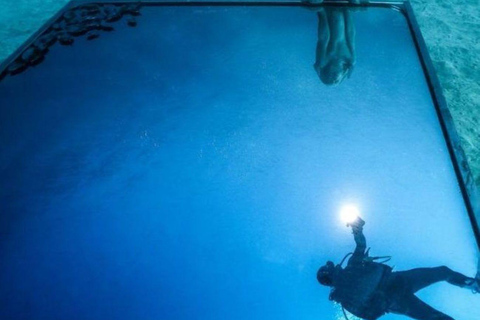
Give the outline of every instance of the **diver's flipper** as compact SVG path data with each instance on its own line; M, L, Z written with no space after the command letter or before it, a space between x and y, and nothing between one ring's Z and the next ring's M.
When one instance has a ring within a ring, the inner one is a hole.
M480 258L479 256L477 267L476 279L480 279Z
M478 263L477 268L477 272L475 278L468 282L468 283L466 286L466 288L471 290L474 294L480 293L480 257Z
M470 290L475 294L480 293L480 278L476 277L478 278L472 279L466 282L465 288Z
M475 293L480 293L480 257L478 263L477 268L477 272L475 278L476 284L476 288L473 290L471 290Z

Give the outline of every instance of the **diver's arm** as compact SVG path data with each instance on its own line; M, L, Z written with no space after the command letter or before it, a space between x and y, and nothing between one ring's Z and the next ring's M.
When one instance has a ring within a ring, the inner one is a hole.
M354 239L356 243L356 247L354 252L352 256L349 261L349 264L353 262L362 262L365 256L366 244L366 239L363 233L363 225L366 223L360 218L356 218L358 219L354 222L350 224L354 237Z
M363 227L352 227L354 238L354 239L356 243L356 248L354 254L357 252L361 252L363 254L366 249L366 239L363 233Z

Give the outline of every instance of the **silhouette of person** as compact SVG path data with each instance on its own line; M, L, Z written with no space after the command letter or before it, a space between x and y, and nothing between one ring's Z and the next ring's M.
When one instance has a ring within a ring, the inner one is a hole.
M346 267L342 268L341 264L335 266L333 262L329 261L317 271L317 279L320 284L331 287L330 300L340 303L342 307L354 315L367 320L375 320L387 313L401 314L417 320L454 320L453 318L433 308L418 298L414 293L437 282L444 281L459 287L469 289L476 293L480 292L480 269L475 278L470 278L445 266L433 268L419 268L406 271L394 272L390 266L374 261L378 258L369 257L366 247L366 240L363 234L363 227L365 223L360 217L354 222L350 223L356 244L356 248L348 262Z
M323 7L316 8L318 20L318 37L316 49L316 60L314 64L314 68L322 82L327 85L338 85L346 78L351 76L354 67L356 62L355 49L355 29L353 19L350 8L342 7Z

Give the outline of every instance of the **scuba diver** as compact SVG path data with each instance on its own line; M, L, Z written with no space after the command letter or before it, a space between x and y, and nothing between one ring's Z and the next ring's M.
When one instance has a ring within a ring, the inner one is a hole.
M414 293L439 281L446 281L451 284L462 288L469 289L474 293L480 293L480 266L475 278L468 277L445 266L433 268L420 268L397 272L384 263L391 257L369 257L369 253L366 249L366 241L363 231L364 221L358 216L355 221L347 225L352 227L356 247L353 253L346 256L343 260L352 255L346 267L342 268L342 262L335 266L333 262L329 261L317 271L317 279L319 283L332 288L330 294L329 299L341 304L346 318L345 310L360 318L368 320L375 320L387 313L393 313L403 315L419 320L454 320L453 318L433 308L418 298ZM380 259L385 259L381 262L375 262Z

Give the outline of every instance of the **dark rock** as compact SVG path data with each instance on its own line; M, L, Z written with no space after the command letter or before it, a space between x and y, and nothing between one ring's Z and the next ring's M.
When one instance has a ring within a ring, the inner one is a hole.
M104 31L108 31L109 32L114 30L114 27L105 22L101 21L103 22L100 22L100 29Z
M7 74L7 72L5 71L0 71L0 81L4 79Z
M21 54L21 57L24 62L29 62L34 59L37 55L41 54L41 51L36 48L37 47L32 46L28 48Z
M84 20L83 21L83 17L77 16L79 17L76 17L68 21L67 22L67 28L70 25L80 25L82 24Z
M128 26L132 27L136 27L137 26L137 22L135 18L133 17L132 17L128 19L127 22Z
M38 64L44 60L45 53L33 46L32 46L28 48L22 53L21 58L24 62L29 64L33 66Z
M78 9L77 14L78 17L83 20L85 17L91 15L87 10L82 9Z
M71 35L74 36L80 36L84 34L88 31L85 25L81 24L71 24L73 25L68 25L65 30L67 32Z
M83 22L89 22L93 21L97 22L98 20L98 22L102 20L99 16L95 15L88 15L84 17Z
M108 14L109 13L116 11L118 11L118 7L116 5L110 4L106 4L101 8L101 12L102 11Z
M125 5L122 7L122 11L125 13L127 13L135 15L140 15L141 4L127 4L129 5Z
M33 58L29 61L30 65L35 66L39 64L44 61L45 57L45 53L39 52L37 55L33 56Z
M54 32L53 32L48 33L43 35L34 42L33 45L36 49L43 53L49 52L48 51L50 46L51 46L55 43L57 39L56 36Z
M92 21L86 24L85 25L85 26L88 31L95 30L100 30L101 28L101 23L98 21Z
M89 13L97 13L101 11L101 6L97 4L88 4L83 6L79 8L86 11Z
M11 75L15 75L20 73L27 69L28 65L24 62L20 60L16 60L18 61L15 61L8 66L7 70Z
M94 31L89 31L87 34L87 40L92 40L97 38L101 35L98 32Z
M60 31L64 29L65 28L67 24L66 24L65 20L62 20L57 22L52 25L52 29L56 31Z
M141 14L139 9L131 9L130 10L126 10L125 9L124 14L126 14L134 16L140 16Z
M61 45L72 45L74 41L74 38L67 34L63 33L62 33L57 36L57 38L58 40Z
M71 20L77 19L77 13L74 8L70 10L66 11L63 16L64 19L68 22L73 21Z
M57 22L57 23L52 24L51 29L55 31L63 30L62 29L62 28L60 24L60 23Z
M107 16L108 15L104 12L102 11L96 14L96 16L97 16L99 20L104 21L106 20Z
M118 21L122 18L122 14L117 11L107 15L106 21L109 22L114 22Z
M114 22L120 20L122 16L122 12L120 11L119 7L112 5L107 5L104 7L104 11L103 11L106 16L105 20L108 22Z
M35 42L35 46L36 44L40 49L40 44L42 44L48 47L52 46L56 41L57 40L56 37L55 33L51 32L43 35ZM37 44L38 42L38 46Z

